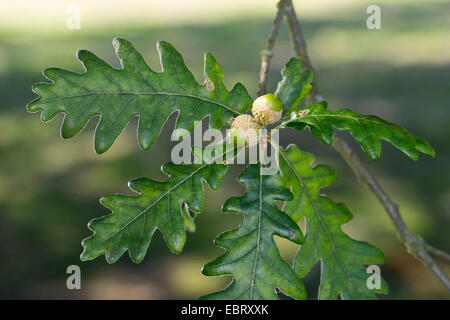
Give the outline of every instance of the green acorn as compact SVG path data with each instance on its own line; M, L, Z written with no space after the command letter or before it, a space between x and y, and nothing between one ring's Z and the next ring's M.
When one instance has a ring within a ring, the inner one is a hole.
M235 141L238 147L241 147L247 145L251 146L257 144L258 142L259 129L264 127L254 119L251 115L244 114L238 116L233 122L229 131L229 136L230 142Z
M281 119L282 113L282 103L279 97L271 93L259 97L253 102L252 113L256 120L257 121L264 126L276 122Z

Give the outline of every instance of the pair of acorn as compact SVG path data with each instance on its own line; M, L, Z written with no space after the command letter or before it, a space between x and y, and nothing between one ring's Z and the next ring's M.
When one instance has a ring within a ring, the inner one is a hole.
M244 146L246 145L251 146L257 144L259 137L259 130L264 128L268 125L276 122L281 119L282 113L282 103L279 97L271 93L259 97L253 102L252 111L253 116L245 114L237 116L232 123L229 133L230 141L234 141L239 146Z

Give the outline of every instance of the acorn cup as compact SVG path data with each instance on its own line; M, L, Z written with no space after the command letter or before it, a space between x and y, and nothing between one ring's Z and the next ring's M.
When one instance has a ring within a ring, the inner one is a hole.
M253 102L252 113L256 121L260 123L264 127L268 125L276 122L280 120L282 116L282 103L279 97L275 95L270 93L259 97Z
M238 116L233 122L230 128L229 133L229 140L232 144L234 140L238 147L247 146L252 146L258 143L259 131L263 126L254 119L251 115L244 114Z

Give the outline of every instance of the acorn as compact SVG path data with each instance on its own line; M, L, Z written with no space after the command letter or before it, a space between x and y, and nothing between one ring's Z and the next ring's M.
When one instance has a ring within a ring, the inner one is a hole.
M256 120L257 121L264 126L274 123L281 119L282 115L282 103L279 97L271 93L259 97L253 102L252 113Z
M236 141L237 146L241 147L246 145L251 146L257 144L258 142L259 129L264 127L254 119L251 115L244 114L238 116L233 122L229 131L229 136L230 142Z

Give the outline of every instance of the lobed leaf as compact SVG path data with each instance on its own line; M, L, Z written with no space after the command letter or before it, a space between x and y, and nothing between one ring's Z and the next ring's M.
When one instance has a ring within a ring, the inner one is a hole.
M82 242L84 250L81 256L81 260L91 260L104 253L107 261L111 263L117 261L127 249L133 262L140 262L144 257L156 228L160 230L171 251L177 254L181 252L186 241L185 220L182 215L184 209L198 213L202 212L204 194L203 189L203 181L207 182L212 189L216 190L220 185L222 179L227 169L226 165L216 164L177 165L169 162L163 166L162 171L169 176L167 181L161 182L143 178L132 180L129 184L130 189L138 193L138 196L130 196L115 194L103 197L101 201L102 205L111 210L111 214L90 221L88 226L94 233Z
M420 152L435 156L435 152L431 146L424 140L411 134L401 126L391 123L376 116L358 114L348 109L342 109L334 111L327 110L327 102L323 101L306 107L299 111L299 116L284 122L280 127L290 127L299 130L309 127L314 136L326 144L331 144L333 139L333 127L342 130L347 130L361 146L365 153L373 160L379 159L381 153L381 141L384 140L390 143L409 157L414 160L418 160Z
M278 84L276 93L281 99L283 107L283 116L286 116L299 107L300 103L312 89L311 83L313 80L313 73L309 69L302 72L302 63L300 59L296 58L291 58L282 70L281 72L282 76L282 80Z
M100 119L95 134L95 149L99 154L107 151L125 128L133 117L139 116L138 141L143 151L149 149L158 136L164 124L172 112L179 111L176 128L184 128L191 131L195 122L209 115L212 128L218 129L232 117L240 114L251 108L252 100L243 86L239 83L229 92L223 84L223 71L211 54L205 53L204 84L198 84L191 72L187 68L182 57L171 44L163 41L156 43L162 68L162 72L155 72L147 65L144 59L126 39L114 38L113 44L122 66L118 71L92 53L86 50L80 50L77 55L87 72L80 74L57 68L44 69L44 75L52 83L39 83L33 86L33 91L40 96L26 107L31 112L42 111L42 121L49 121L62 111L65 115L61 129L62 138L71 138L81 131L91 117L99 115Z
M283 183L286 187L290 187L294 196L293 200L285 203L284 212L290 216L295 222L304 217L306 221L305 239L294 261L294 270L300 278L305 276L317 262L321 261L321 281L318 295L319 299L335 299L339 296L343 299L376 299L375 293L387 293L387 284L383 280L379 289L368 289L367 280L370 275L365 269L364 265L380 264L384 262L384 256L382 252L368 243L354 240L348 236L342 231L341 226L352 219L352 214L345 205L336 203L320 193L321 189L332 184L337 178L337 172L330 167L322 165L311 167L315 157L309 154L301 152L296 146L290 145L286 150L280 149L280 169Z
M226 249L225 254L204 266L202 271L206 276L233 275L233 280L224 290L202 297L206 299L278 299L275 288L279 289L288 295L298 299L304 299L306 295L303 284L296 276L291 268L280 255L272 236L277 235L300 244L303 240L303 235L295 222L285 214L278 209L275 200L289 200L293 197L288 190L283 187L279 175L261 175L261 164L255 164L248 167L239 178L239 182L247 185L247 191L243 197L234 197L227 200L223 206L224 211L244 214L244 219L241 225L235 229L224 233L214 241L217 245Z

